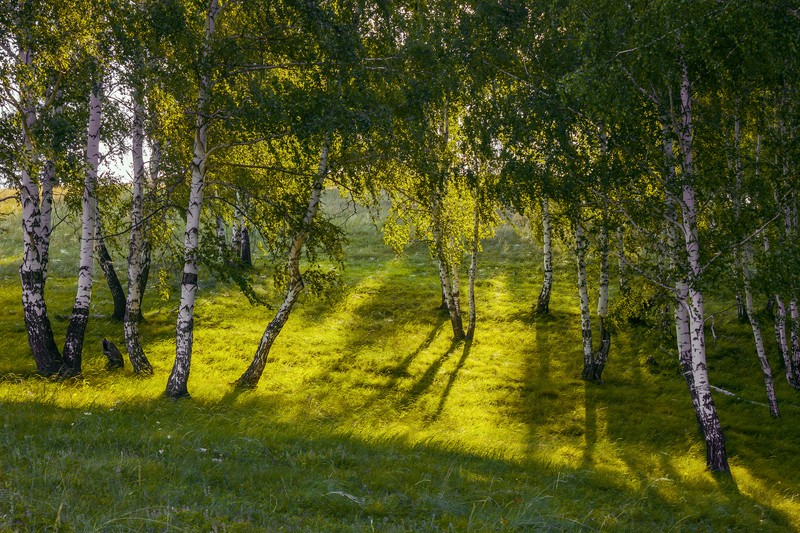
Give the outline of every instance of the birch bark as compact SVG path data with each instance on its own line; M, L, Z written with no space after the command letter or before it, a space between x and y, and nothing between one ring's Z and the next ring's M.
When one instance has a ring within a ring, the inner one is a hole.
M145 250L143 206L144 202L145 174L143 154L144 134L144 110L140 95L134 94L134 111L132 133L132 149L133 173L131 223L131 233L129 242L128 269L127 275L128 293L125 309L123 326L126 348L135 374L153 374L153 369L144 352L141 342L138 324L141 311L141 295L143 288Z
M581 325L582 341L584 364L582 375L583 379L590 380L594 379L594 362L593 345L586 266L586 255L588 245L585 238L582 221L577 221L575 227L575 234L578 286L580 305Z
M193 158L191 166L191 185L184 238L184 266L181 287L181 297L176 327L176 356L165 392L168 397L175 398L188 397L188 382L193 344L194 309L198 285L197 255L199 235L201 210L208 152L208 131L210 120L207 112L212 85L211 76L207 69L202 69L199 86L193 150ZM202 60L207 61L210 55L211 40L215 30L217 17L221 9L217 0L210 0L205 24Z
M551 223L549 209L549 203L547 197L542 197L541 203L542 211L543 247L543 280L542 287L537 301L536 314L545 314L549 313L549 306L553 281L552 251L551 240Z
M473 339L476 326L476 317L475 285L477 273L477 260L479 245L480 214L477 194L475 194L475 204L473 216L473 231L471 247L471 258L469 272L468 299L469 301L469 316L468 327L465 336L468 339Z
M775 294L774 298L777 310L774 319L774 326L776 338L776 342L781 356L784 362L786 378L789 385L796 389L800 389L800 383L797 378L797 370L792 361L792 356L787 342L785 322L786 322L786 310L785 305L779 295Z
M441 287L451 322L455 341L463 340L466 335L464 331L460 305L458 270L457 265L450 265L445 252L444 234L440 217L441 205L441 191L436 191L432 200L431 209L434 241L437 257Z
M275 340L288 320L293 307L304 288L300 267L301 252L318 209L325 179L328 171L329 146L327 139L322 146L317 176L313 184L309 201L306 212L299 229L293 236L288 255L288 264L289 282L284 300L278 311L265 330L253 360L248 368L236 382L236 387L241 389L252 388L256 387L264 371L270 350Z
M597 312L599 321L601 341L598 352L594 355L593 372L593 380L602 383L602 373L607 362L611 344L611 333L607 326L607 320L609 300L609 243L607 227L607 221L604 216L603 225L599 232L600 274L599 291Z
M779 410L775 394L773 378L770 365L764 347L762 335L759 323L756 315L754 311L751 287L751 273L749 265L751 260L751 251L746 247L742 252L741 258L742 264L743 287L745 304L745 309L750 322L754 337L758 359L762 370L767 394L769 408L771 416L775 417L779 417Z
M37 122L36 108L24 85L20 89L21 102L23 153L20 163L20 175L19 196L22 209L23 256L19 271L21 280L23 313L29 343L39 374L50 375L57 373L62 365L62 357L55 342L45 300L46 256L45 251L49 242L49 224L43 224L38 185L33 178L39 154L36 149L33 137L33 131ZM18 63L31 69L32 52L26 48L19 50Z
M98 79L93 85L90 98L90 111L87 135L87 146L86 151L87 169L85 178L82 205L82 227L80 243L80 261L77 292L71 318L68 326L63 353L64 363L62 374L66 376L75 376L81 373L82 354L85 331L88 323L92 292L94 263L94 248L97 225L97 203L95 193L99 160L99 133L102 115L102 83Z
M695 191L692 182L694 177L693 168L693 126L691 84L687 68L684 63L680 90L681 104L681 112L678 136L682 155L681 165L683 176L681 212L681 219L690 277L688 285L688 299L685 303L689 317L692 354L692 371L700 409L698 415L707 448L707 463L710 469L716 471L729 471L726 448L719 418L711 393L706 359L704 327L705 323L703 294L698 285L701 270L700 247L697 224Z

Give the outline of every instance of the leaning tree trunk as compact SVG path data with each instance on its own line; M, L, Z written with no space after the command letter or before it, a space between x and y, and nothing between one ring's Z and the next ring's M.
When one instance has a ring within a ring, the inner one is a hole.
M675 283L673 308L679 364L689 391L699 429L703 433L703 422L700 416L702 409L697 389L695 385L692 358L692 346L689 313L687 304L689 293L688 283L683 279L678 279ZM679 203L671 188L676 181L673 157L673 142L670 138L666 120L664 121L663 142L662 146L664 157L666 189L666 225L667 253L669 261L669 268L674 271L679 267L681 253L678 249L685 244L678 240L678 229L683 229L678 219L677 211Z
M588 288L586 266L586 257L588 245L584 235L584 229L581 221L577 221L575 228L577 271L578 286L580 305L581 327L583 354L584 364L582 374L583 379L590 380L594 380L594 363L593 344L590 313Z
M170 398L188 397L188 381L190 370L193 340L194 308L198 286L198 245L200 225L200 217L208 153L208 130L210 118L207 112L212 84L210 74L204 70L200 77L191 172L192 177L184 238L184 266L181 287L181 297L176 327L176 355L165 393ZM203 57L207 61L210 54L211 40L215 28L217 15L221 9L217 0L210 0L205 27Z
M20 174L19 197L22 209L23 257L19 270L21 281L23 314L29 343L39 374L50 375L57 373L62 365L62 358L55 341L45 302L46 252L49 242L49 231L44 231L47 226L43 224L38 186L33 177L38 156L32 135L37 122L35 107L25 93L27 88L23 86L20 91L24 106L21 112L22 132L24 156L20 162ZM32 51L23 48L20 52L18 61L29 69L32 61Z
M473 231L471 247L471 258L469 272L468 297L469 303L469 319L467 331L465 337L468 339L473 339L476 326L476 317L475 285L477 273L477 259L479 248L479 232L480 216L477 193L475 196L475 203L473 225Z
M134 373L141 374L153 374L153 369L144 352L141 342L138 324L141 313L141 297L144 274L144 218L143 214L145 175L143 154L144 134L144 111L141 99L137 92L135 96L132 138L133 180L132 193L131 230L129 246L127 280L128 292L124 316L124 334L126 347Z
M792 298L789 304L790 316L791 320L790 339L791 344L790 349L791 366L793 370L794 381L800 384L800 312L798 308L798 303L796 298Z
M552 251L551 238L551 224L548 199L544 196L541 203L542 211L543 247L543 281L541 290L538 299L536 309L536 314L545 314L549 313L549 306L553 281Z
M112 316L113 319L122 321L124 319L126 306L126 297L122 286L113 264L113 260L105 244L103 235L102 224L98 213L97 220L95 248L98 257L98 261L105 276L112 298L114 309Z
M73 376L81 374L82 352L86 328L88 323L92 292L94 259L94 242L97 225L97 201L95 195L99 157L100 130L102 110L102 87L99 79L93 86L90 98L90 110L86 153L87 165L82 204L82 227L80 243L80 262L77 293L70 321L67 330L63 354L64 358L63 376Z
M263 373L271 347L289 318L293 306L302 292L304 287L300 269L301 252L318 209L325 179L328 171L328 140L322 146L317 176L313 185L307 209L300 228L293 237L288 256L288 263L289 283L287 292L283 302L275 316L267 327L260 342L253 360L248 368L236 382L237 388L243 389L256 387Z
M690 276L687 305L689 314L692 351L692 368L695 387L698 395L700 410L698 414L707 449L707 464L712 471L728 472L729 468L724 438L718 414L712 397L707 368L704 330L705 322L703 294L698 284L701 271L700 248L696 215L696 205L695 192L692 182L694 178L693 165L693 127L691 87L687 68L684 63L682 81L680 90L681 100L681 114L678 134L682 157L681 165L683 174L681 213L681 221Z
M776 311L774 315L774 328L776 339L776 344L784 363L787 382L794 388L800 390L800 380L797 379L797 369L793 366L791 353L788 345L786 333L786 308L780 296L776 294L774 297Z
M600 277L598 303L597 312L599 321L601 341L599 351L594 355L593 372L593 380L602 383L602 373L607 362L611 344L611 333L608 327L609 287L609 252L608 233L604 220L604 224L600 231L599 240L600 262Z
M779 410L775 394L773 378L770 365L764 347L762 335L759 323L754 311L753 300L751 287L750 257L751 253L746 247L741 253L741 264L745 305L745 310L750 322L752 328L757 354L763 375L766 389L770 413L774 417L779 417Z

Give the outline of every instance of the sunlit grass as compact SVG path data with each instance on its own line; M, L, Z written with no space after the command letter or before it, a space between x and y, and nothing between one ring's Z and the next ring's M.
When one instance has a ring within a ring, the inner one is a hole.
M111 320L111 303L101 278L97 281L82 379L58 383L33 376L20 306L18 222L13 214L5 219L0 268L0 424L0 530L278 530L378 530L382 531L579 529L644 530L783 530L800 528L799 430L800 399L782 380L776 380L783 417L772 421L765 407L716 395L731 454L732 479L712 475L705 470L704 450L685 387L673 358L671 339L650 326L624 328L615 337L604 386L581 381L580 332L572 261L562 252L549 317L531 315L541 279L536 243L506 227L484 246L478 282L478 328L474 342L452 344L448 318L438 310L439 296L435 266L424 246L416 245L400 258L385 249L365 214L349 218L350 236L342 289L331 301L303 298L275 345L258 389L237 395L230 385L247 366L273 310L249 306L234 288L206 276L197 306L190 401L171 402L162 397L173 356L177 291L165 302L151 290L146 297L142 338L157 375L141 380L129 371L106 373L99 343L104 336L123 346L121 325ZM762 387L748 329L723 313L716 318L717 342L708 341L712 381L748 400L763 402ZM48 283L48 304L58 339L62 340L74 296L74 256L65 252L54 265ZM75 249L75 236L66 229L54 241L54 251ZM277 302L280 297L265 275L261 289Z

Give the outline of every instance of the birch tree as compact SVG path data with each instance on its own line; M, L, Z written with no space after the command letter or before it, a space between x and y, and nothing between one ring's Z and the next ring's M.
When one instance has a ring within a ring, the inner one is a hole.
M61 375L72 376L81 374L81 366L84 336L88 322L92 294L95 240L97 228L97 199L95 193L100 152L100 131L103 101L102 86L102 71L98 71L94 76L91 85L86 151L86 176L83 189L80 247L80 260L75 301L67 331L63 354L65 364Z
M184 237L184 255L185 259L181 284L181 295L176 330L176 356L166 389L166 396L173 398L185 397L189 395L187 387L190 369L192 351L194 320L194 308L198 287L198 259L197 255L200 226L200 217L208 155L208 135L211 117L209 106L213 84L211 72L211 49L218 18L224 6L217 0L209 0L205 21L205 28L202 41L200 66L194 135L193 156L191 167L191 185Z

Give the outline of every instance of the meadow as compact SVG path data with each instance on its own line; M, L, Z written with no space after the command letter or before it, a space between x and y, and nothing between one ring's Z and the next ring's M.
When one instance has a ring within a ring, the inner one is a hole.
M749 325L738 323L727 292L709 295L716 339L709 333L708 352L711 383L736 395L715 394L727 440L732 476L716 476L705 469L705 450L675 355L674 337L653 322L624 326L615 334L603 385L581 381L581 338L574 263L567 250L559 250L550 316L532 314L541 281L540 247L523 224L505 225L482 246L477 285L478 322L475 340L453 344L448 319L439 309L438 273L425 245L420 242L398 257L386 246L365 210L342 220L349 238L340 288L325 297L304 295L274 347L259 387L251 392L236 393L231 385L249 363L273 310L249 305L236 287L201 273L189 400L166 400L162 394L172 364L178 294L174 272L150 284L144 302L143 343L156 375L136 378L130 368L108 373L99 343L105 337L124 347L121 324L111 319L112 303L98 268L81 378L61 382L36 376L23 325L18 269L21 251L18 214L5 202L0 228L0 531L570 531L784 531L800 529L800 396L786 384L773 344L769 344L782 416L770 419ZM74 296L78 226L67 219L55 232L47 291L49 310L57 338L62 343ZM282 297L257 259L258 290L277 303ZM117 248L117 270L124 275L124 260ZM327 196L328 209L338 209L335 194Z

